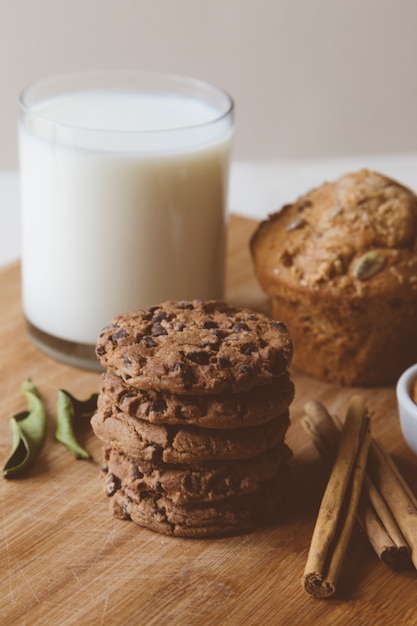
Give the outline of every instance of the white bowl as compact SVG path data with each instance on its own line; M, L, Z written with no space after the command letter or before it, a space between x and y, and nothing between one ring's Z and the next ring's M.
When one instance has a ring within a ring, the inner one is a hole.
M396 389L401 428L404 437L411 450L417 455L417 406L410 397L412 383L417 377L417 363L406 370L401 376L398 381Z

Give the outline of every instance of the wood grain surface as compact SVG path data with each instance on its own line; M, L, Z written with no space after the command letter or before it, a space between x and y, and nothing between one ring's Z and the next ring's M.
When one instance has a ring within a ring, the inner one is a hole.
M415 571L393 572L379 561L360 529L355 529L341 575L337 596L327 601L308 597L300 586L316 515L327 477L319 457L300 424L304 402L316 398L343 418L348 399L359 390L335 387L293 372L296 391L287 441L293 451L286 504L282 517L270 526L246 535L220 539L192 540L169 538L110 517L99 474L101 446L86 422L79 439L94 457L94 461L77 461L53 438L56 392L61 386L82 399L98 388L99 375L59 364L36 350L27 337L21 312L19 266L15 264L0 271L0 462L3 467L12 445L8 417L26 407L18 389L24 378L31 377L39 389L51 416L47 442L40 460L29 477L10 481L0 478L0 623L30 625L213 625L315 625L404 625L417 623L417 575ZM234 216L230 223L227 284L227 300L267 312L267 302L255 280L248 251L248 241L256 223ZM400 432L394 388L362 390L372 414L372 431L391 453L415 492L417 485L417 460L408 449Z

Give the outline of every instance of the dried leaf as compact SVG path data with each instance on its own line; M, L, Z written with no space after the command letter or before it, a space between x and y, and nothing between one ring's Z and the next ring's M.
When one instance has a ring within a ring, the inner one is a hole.
M17 477L33 464L40 454L45 442L47 430L47 418L45 409L41 400L37 389L29 378L22 383L21 392L26 398L28 406L28 410L19 413L11 417L9 421L12 432L12 450L10 455L3 468L3 476L8 479Z
M97 400L98 394L92 394L85 400L79 400L73 396L66 390L60 389L58 392L58 397L56 411L56 429L55 436L58 441L67 447L68 450L78 459L87 459L91 458L89 453L78 443L75 433L75 422L77 418L84 416L91 416L97 407Z

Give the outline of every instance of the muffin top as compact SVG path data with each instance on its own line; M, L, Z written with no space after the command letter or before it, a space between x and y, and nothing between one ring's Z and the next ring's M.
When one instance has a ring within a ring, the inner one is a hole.
M417 299L417 197L413 192L397 182L381 174L365 169L357 172L347 174L333 182L328 182L302 196L295 203L286 205L260 224L251 239L251 251L259 281L264 289L271 296L284 286L336 295L357 296L394 294L400 292Z

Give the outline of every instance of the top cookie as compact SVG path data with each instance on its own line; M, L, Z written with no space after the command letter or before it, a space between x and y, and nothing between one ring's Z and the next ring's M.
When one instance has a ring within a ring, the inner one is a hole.
M103 329L97 341L96 354L101 364L118 375L131 386L146 390L154 389L184 394L203 394L216 393L228 390L235 392L274 382L289 366L292 355L292 342L284 324L252 310L233 307L218 301L170 301L142 310L129 312L114 317L110 324Z

